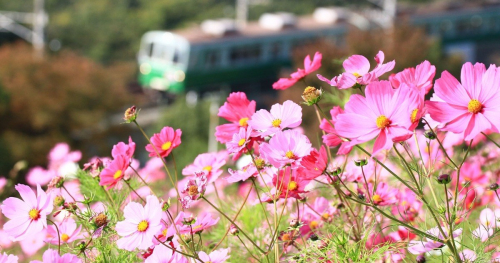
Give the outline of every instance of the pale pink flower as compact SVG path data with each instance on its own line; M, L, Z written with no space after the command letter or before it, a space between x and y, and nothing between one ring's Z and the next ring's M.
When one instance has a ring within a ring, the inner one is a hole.
M414 87L418 89L422 95L427 94L432 88L432 82L436 72L435 66L430 64L430 62L426 60L421 63L414 68L408 68L394 75L391 75L389 79L391 83L394 88L400 88L401 84L405 84L410 87Z
M413 221L418 216L421 211L422 205L422 201L418 200L416 194L406 187L403 191L399 191L397 195L397 205L392 207L392 215L398 215L406 221Z
M3 254L0 254L0 262L3 263L18 263L19 257L15 255L8 254L4 252Z
M185 213L181 211L177 216L174 221L180 234L185 234L196 233L208 229L213 226L216 225L220 218L218 217L214 219L210 213L205 213L198 218L194 218L192 216ZM167 232L165 236L168 237L178 234L177 233L174 226L170 225ZM193 218L194 221L191 225L185 225L184 222L186 218Z
M233 154L237 155L247 151L247 148L251 148L251 141L250 139L252 135L252 128L249 127L245 128L241 127L243 128L240 128L239 132L233 134L232 140L226 143L226 146L228 150L229 154Z
M426 105L432 119L437 121L444 125L443 130L455 133L463 133L466 141L470 141L480 133L491 129L498 131L500 127L500 94L497 89L500 85L500 73L496 66L492 65L486 70L484 64L478 63L474 65L468 62L463 65L461 75L461 83L447 71L443 72L440 79L436 80L434 88L435 93L430 101L426 101Z
M332 125L336 125L338 115L345 112L342 108L338 106L334 106L330 112L332 118L329 122L327 119L322 119L319 128L326 132L326 134L322 136L323 142L326 146L335 147L341 145L337 153L338 154L347 154L352 150L352 146L349 146L349 143L345 141L338 135L336 130Z
M299 164L303 157L309 155L311 148L311 144L306 136L294 130L286 130L276 134L270 139L269 143L262 144L260 148L261 154L266 160L277 168L279 168L289 164Z
M182 170L182 174L186 176L194 175L198 172L203 172L204 170L207 174L208 182L211 183L215 181L223 172L222 168L226 163L227 153L223 152L217 153L205 153L198 155L195 159L193 163L187 166Z
M464 249L461 253L460 251L460 256L461 260L467 263L471 262L475 262L477 256L475 252L469 249Z
M203 172L198 172L191 178L190 178L188 182L184 188L181 192L183 194L188 196L193 200L197 200L201 197L202 197L206 190L208 180L205 172L201 171Z
M411 116L412 110L418 107L413 100L408 99L410 94L414 90L407 88L393 89L388 81L380 81L369 84L365 90L366 98L360 95L355 94L351 96L345 107L345 112L338 115L338 119L335 125L335 128L340 136L351 139L348 145L353 146L365 142L377 137L374 144L372 156L381 150L392 148L394 142L399 142L408 139L412 134L409 129L412 125Z
M161 244L155 246L153 252L145 261L145 263L188 263L187 259L181 254L175 252L169 248Z
M52 197L50 194L46 194L38 184L36 196L30 186L19 184L14 187L20 193L22 200L12 197L7 198L0 207L4 215L11 220L4 225L4 231L17 241L22 240L29 236L40 232L47 227L47 215L50 214L53 208Z
M240 181L245 181L249 178L251 177L255 177L258 175L258 171L254 164L252 163L245 166L241 169L236 171L229 168L228 171L230 175L231 176L226 177L227 182L230 183L234 183Z
M481 239L482 242L485 242L488 238L492 236L496 228L500 227L500 209L497 209L494 211L489 208L486 208L481 211L479 218L480 223L479 227L472 232L473 236Z
M83 261L80 259L75 255L69 253L63 254L65 255L60 256L57 250L51 249L49 249L44 252L43 257L43 261L39 261L37 260L31 262L34 263L80 263Z
M57 171L64 164L68 162L76 163L76 162L80 161L81 157L81 152L79 151L71 151L69 145L66 143L59 143L54 146L54 147L49 153L48 158L49 162L48 167L49 170Z
M360 55L353 55L351 56L343 62L343 66L346 72L329 80L321 75L317 75L319 79L327 83L331 86L335 86L341 89L345 89L350 88L357 84L363 85L367 85L373 81L377 81L380 76L393 69L395 65L395 61L393 60L383 65L385 54L380 50L374 58L377 64L375 68L370 72L370 64L369 60L365 57Z
M147 161L145 166L139 172L144 179L148 182L153 182L164 179L166 176L162 160L159 158L151 158L151 159Z
M57 176L57 171L47 170L40 166L36 166L36 167L31 168L28 172L26 176L26 180L28 184L33 185L37 185L37 184L41 185L45 185L51 181L51 179Z
M382 182L377 185L375 192L373 192L372 188L373 190L372 184L368 184L370 195L371 198L373 203L374 204L378 206L388 206L396 203L397 201L396 197L398 194L398 189L394 189L392 188L384 182Z
M105 169L101 171L100 176L100 180L99 184L102 186L107 186L107 190L113 187L125 176L125 173L129 166L131 160L126 157L122 155L118 155Z
M321 226L325 222L330 222L333 218L334 214L336 213L336 209L332 206L326 198L322 197L317 197L311 206L306 206L304 210L303 215L299 219L304 222L304 226L300 229L302 233L308 233L312 230L314 230Z
M229 121L230 123L220 125L216 127L216 131L215 135L218 141L222 143L226 143L230 141L235 133L237 133L241 127L245 128L248 127L248 121L255 112L256 108L256 101L248 101L246 94L242 92L232 92L229 96L223 106L220 106L218 116L223 118Z
M444 244L425 237L425 240L417 241L410 241L408 245L408 251L413 254L417 255L428 252L441 247L445 245ZM447 230L444 226L442 231L446 234L444 237L438 227L431 228L425 232L442 240L447 238L448 234ZM459 237L462 233L462 228L453 231L453 238Z
M181 144L181 138L182 132L180 129L174 130L173 128L166 126L158 133L154 134L151 138L151 144L146 145L146 150L150 153L149 156L152 157L164 157L168 156L173 149L177 147Z
M281 78L273 84L273 89L280 90L288 89L289 88L309 74L317 70L321 67L322 54L320 52L316 52L314 56L312 62L309 55L306 56L304 60L304 69L299 69L295 72L290 75L290 78Z
M197 262L202 262L221 263L226 262L226 260L230 257L229 252L230 252L229 248L225 249L219 249L214 251L209 254L205 253L204 251L200 251L198 254L199 258L203 261L199 261Z
M46 241L52 244L57 245L59 244L58 235L60 238L60 245L67 243L67 244L71 243L76 240L84 238L80 233L82 226L77 226L73 218L69 218L57 224L59 231L59 236L55 227L56 226L50 225L48 226L46 234Z
M23 252L23 254L29 257L30 256L34 255L47 244L44 242L46 234L46 230L45 229L40 232L36 234L27 236L27 238L20 241L19 243Z
M152 245L154 237L161 229L161 205L156 196L151 195L146 198L146 204L144 207L138 203L134 202L130 202L124 209L124 214L125 220L117 223L116 228L117 234L122 237L116 241L118 248L131 251L137 248L142 249L146 249Z
M115 158L119 155L123 155L131 159L134 154L136 145L132 140L130 136L129 139L129 144L125 144L124 142L120 142L112 147L112 157Z
M251 118L248 123L252 129L259 131L262 136L271 135L286 128L296 128L301 124L302 120L302 108L297 104L287 99L282 105L278 104L274 104L271 108L270 113L266 110L262 109L256 112Z

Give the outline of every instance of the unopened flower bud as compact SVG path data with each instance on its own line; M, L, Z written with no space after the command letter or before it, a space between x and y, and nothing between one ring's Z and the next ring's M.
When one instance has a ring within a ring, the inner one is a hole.
M237 236L239 233L238 227L237 229L236 226L232 225L231 224L229 231L230 234L234 236Z
M294 218L294 219L291 220L289 224L290 227L295 228L299 226L299 222L298 220Z
M315 104L319 102L321 98L322 94L322 90L321 89L319 90L311 86L307 86L309 87L306 87L302 95L303 101L304 99L305 104L310 106Z
M363 193L359 193L358 196L359 199L364 200L365 200L365 195Z
M48 185L48 189L59 188L61 188L63 186L64 182L64 178L60 176L55 176L57 177L52 178Z
M309 238L313 241L317 241L319 238L316 234L312 234Z
M187 217L186 216L183 220L183 224L186 225L191 225L195 222L195 218L191 216Z
M89 170L89 174L94 178L99 176L101 171L104 167L104 165L101 159L97 158L96 158L91 161L91 162L84 164L84 169L82 170Z
M168 200L163 202L162 205L162 211L167 211L170 207L171 203L170 201L170 197Z
M66 202L68 203L64 203L64 208L69 211L76 211L78 207L75 202Z
M368 164L368 160L364 158L365 159L362 159L354 160L355 165L360 167L363 166L367 165Z
M58 207L64 205L65 200L61 195L57 195L54 199L54 206Z
M495 183L491 184L488 188L490 190L495 191L499 189L500 188L499 184Z
M130 123L135 121L137 117L138 113L136 106L132 106L125 111L123 120L124 119L126 123Z
M108 221L106 214L102 213L101 213L95 217L94 220L95 225L99 228L100 227L107 225Z
M426 261L425 255L423 254L421 254L417 256L416 261L418 263L425 263Z
M265 166L265 160L261 158L256 158L255 160L255 164L256 168L260 170L264 168Z
M335 176L339 175L342 171L343 170L339 167L337 167L333 169L332 174Z
M451 177L447 174L442 174L438 176L437 181L440 184L447 184L451 182Z
M424 134L425 137L430 140L433 140L437 138L436 134L433 131L429 130L427 131L425 131Z
M84 251L86 247L86 245L85 241L81 241L76 247L79 251Z

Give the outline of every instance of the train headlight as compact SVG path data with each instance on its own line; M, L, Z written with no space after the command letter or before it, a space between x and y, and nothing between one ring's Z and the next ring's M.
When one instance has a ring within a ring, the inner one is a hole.
M140 70L141 74L146 75L150 73L151 71L151 65L148 63L142 63L140 66Z
M184 71L180 70L178 70L177 72L176 70L175 79L177 82L181 82L184 81L185 77L185 75Z

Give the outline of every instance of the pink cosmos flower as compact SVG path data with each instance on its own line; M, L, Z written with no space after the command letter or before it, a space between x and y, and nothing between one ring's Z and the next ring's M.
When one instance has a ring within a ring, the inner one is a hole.
M370 72L370 64L367 58L363 56L359 55L353 55L347 59L343 62L343 66L346 72L329 80L321 75L318 74L317 77L321 80L327 83L331 86L335 86L341 89L345 89L353 87L355 84L366 85L374 81L377 81L380 76L393 69L395 65L395 61L394 60L384 64L383 63L385 55L382 51L379 51L375 57L375 59L377 66Z
M433 240L428 238L424 240L418 241L410 241L408 245L408 251L413 254L418 255L424 253L443 247L445 244ZM446 239L441 233L438 227L436 227L425 231L429 234L438 238L442 240ZM456 238L460 236L462 232L462 228L453 231L453 238ZM443 227L444 232L446 237L448 236L447 228Z
M432 86L432 82L436 72L436 69L434 65L431 65L429 61L425 60L414 68L408 68L396 74L389 77L390 82L394 88L399 88L403 83L410 87L414 87L418 89L421 94L425 95L431 90Z
M203 251L200 251L198 254L199 258L203 261L197 261L200 262L204 262L219 263L223 263L231 256L227 254L230 252L229 248L227 249L219 249L214 251L209 254L207 254Z
M175 253L174 251L167 247L161 244L155 246L153 252L145 261L145 263L175 263L173 262L180 263L188 263L187 259L181 254L179 253Z
M301 167L299 167L299 172L304 174L305 179L313 180L325 173L327 167L328 159L327 153L325 147L321 146L319 153L316 149L312 148L309 155L302 158L301 163Z
M130 161L127 157L122 155L118 155L105 169L101 171L100 176L100 180L99 184L102 186L107 186L107 190L113 187L125 176L125 171L129 168Z
M125 144L124 142L120 142L117 144L113 146L112 152L112 156L113 158L117 158L118 155L123 155L131 159L135 151L136 144L132 141L131 137L129 137L129 144Z
M422 203L419 199L418 201L416 194L412 191L407 188L402 191L400 191L397 195L398 204L392 207L392 215L398 215L406 221L414 221L421 211Z
M306 136L294 130L285 130L274 135L269 142L261 145L261 155L270 163L276 167L279 168L289 164L299 164L303 157L309 155L311 148L311 144Z
M366 98L360 95L355 94L351 96L345 107L345 113L338 115L338 119L335 125L338 135L351 139L350 146L368 141L376 137L372 155L374 155L381 150L391 148L394 142L398 142L403 141L411 137L411 133L408 129L412 126L411 115L413 109L418 108L414 100L408 100L409 94L414 90L407 88L393 89L388 81L371 82L365 90L366 94Z
M118 248L131 251L137 248L142 249L146 249L152 245L154 236L161 230L161 214L162 212L160 203L155 195L151 195L146 198L146 204L144 207L138 203L134 202L130 202L124 209L124 214L125 220L117 223L116 228L118 235L123 237L116 241Z
M0 254L0 262L5 263L18 263L18 259L19 259L17 256L8 254L4 252L3 254Z
M28 184L33 185L37 185L37 184L41 185L45 185L51 181L51 179L57 176L57 171L47 170L42 167L38 166L31 168L28 172L26 176L26 181L27 179Z
M178 147L181 143L181 138L182 132L180 129L174 130L173 128L166 126L158 133L154 134L151 138L151 144L146 145L146 150L150 153L149 156L152 157L167 157L174 148Z
M18 242L22 250L23 254L29 257L35 255L39 250L43 248L46 244L44 241L44 239L46 235L46 231L45 229L40 232L33 235L30 235L26 238Z
M36 196L30 186L19 184L14 187L21 196L22 200L12 197L7 198L0 207L3 214L11 220L4 225L4 231L14 239L14 241L19 241L40 232L47 227L47 215L50 214L53 208L52 196L44 192L38 184Z
M297 104L287 99L282 105L278 104L274 104L271 108L270 112L263 109L256 112L248 122L250 127L261 132L259 133L263 136L271 135L286 128L296 128L301 124L302 120L302 108Z
M319 127L328 134L322 135L323 143L331 147L335 147L341 145L337 153L338 154L346 154L350 152L353 146L349 146L349 142L344 141L337 133L335 129L332 125L336 125L337 120L337 116L345 111L339 106L334 106L330 112L332 119L329 121L323 118Z
M245 152L248 151L247 148L251 148L251 142L250 138L252 134L252 128L249 127L245 128L241 127L238 133L233 134L233 136L232 140L226 143L226 146L230 154L241 155L241 152Z
M311 231L316 229L322 225L322 222L330 222L333 218L334 214L336 213L336 209L332 206L326 198L322 197L317 197L311 207L307 205L304 211L302 218L299 219L304 222L305 225L301 228L301 233L307 233Z
M60 237L60 241L61 245L65 243L67 244L71 243L76 240L84 238L80 233L82 226L77 226L73 218L69 218L59 223L58 222L59 236L55 227L56 226L50 225L48 226L46 236L46 242L56 245L60 244L59 243L58 237Z
M49 162L48 167L49 170L57 171L63 165L68 162L76 163L76 162L80 161L81 157L81 152L79 151L71 151L69 145L66 143L59 143L54 146L54 147L49 153L48 158Z
M279 170L279 172L273 176L273 184L280 194L279 198L291 198L302 199L301 194L306 192L305 187L310 183L311 179L306 179L304 175L300 173L297 169L293 169L288 166L283 169Z
M194 222L190 225L186 225L183 223L186 218L192 218L192 216L185 213L181 211L178 215L174 221L180 234L190 234L191 232L196 233L208 229L213 226L216 225L220 218L218 217L214 219L210 213L205 213L198 217L194 218ZM169 237L177 234L174 225L170 225L165 236Z
M245 128L248 127L248 121L255 112L256 108L256 101L248 101L246 94L242 92L232 92L229 96L223 106L220 106L218 116L223 118L229 121L230 123L217 126L215 135L217 140L222 143L226 143L232 140L233 134L237 133L241 127Z
M463 65L461 75L461 84L451 74L446 71L443 72L440 79L436 80L434 90L436 91L430 101L426 101L426 105L432 118L444 125L443 130L455 133L463 133L465 140L469 141L481 132L491 129L498 131L500 127L500 93L497 92L500 85L500 72L493 64L486 70L484 64L478 63L474 65L468 62Z
M482 242L484 242L490 237L494 234L495 228L496 228L500 227L500 209L497 209L494 211L489 208L486 208L481 211L479 219L480 223L479 227L472 232L473 236L481 239Z
M164 179L166 176L162 160L159 158L151 158L151 159L147 161L145 166L139 172L144 179L145 180L149 182L153 182Z
M398 189L393 189L388 185L384 182L382 182L377 185L375 192L372 192L373 186L369 183L368 185L370 194L373 204L377 205L378 206L388 206L396 203L397 201L396 197L398 194Z
M314 56L312 62L309 55L306 56L304 60L304 69L299 69L295 72L291 74L291 78L281 78L273 84L273 89L280 90L284 90L289 88L306 76L311 73L317 70L321 67L322 54L320 52L316 52Z
M206 175L207 173L203 171L201 172L196 172L194 178L190 178L184 189L180 192L183 194L189 196L192 200L196 200L200 198L205 192L207 186L208 180Z
M233 171L230 167L228 170L230 176L226 177L227 182L230 183L234 183L240 181L245 181L249 178L251 177L255 177L258 175L258 171L254 164L252 163L245 166L240 170Z
M460 257L463 262L475 262L477 256L475 252L469 249L465 249L461 252L460 253Z
M43 257L43 261L40 261L36 260L31 262L34 263L82 263L82 260L80 259L75 255L69 253L63 254L65 255L60 256L57 250L52 249L48 249L44 252Z
M221 168L226 164L227 153L223 152L217 153L204 153L199 155L195 158L194 163L187 166L182 170L182 174L186 176L194 175L199 172L205 171L207 174L208 182L209 184L215 181L223 172Z

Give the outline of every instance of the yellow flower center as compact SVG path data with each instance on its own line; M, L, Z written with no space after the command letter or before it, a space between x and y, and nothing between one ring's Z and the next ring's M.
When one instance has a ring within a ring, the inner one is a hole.
M272 126L277 128L278 127L280 126L281 122L281 120L280 119L276 119L272 121Z
M391 119L390 121L385 115L380 115L376 120L376 124L378 128L383 129L389 127L391 123Z
M323 212L322 217L324 220L328 220L330 218L330 214L328 213L324 213Z
M113 176L114 179L116 180L120 178L121 178L122 174L123 174L122 170L118 170L118 172L117 170Z
M359 73L355 72L353 73L352 74L356 77L360 77L361 75Z
M65 233L61 235L61 239L63 242L67 242L69 239L70 238L69 235L68 235Z
M375 203L377 203L375 204L382 202L383 200L380 195L376 194L375 195L374 194L372 198L374 202Z
M211 172L212 170L212 166L208 165L209 166L206 166L202 169L208 172Z
M197 195L199 193L198 188L196 185L192 185L190 186L189 186L188 190L188 194L191 196Z
M297 189L298 187L298 186L297 182L293 181L290 181L288 185L288 190L293 191Z
M239 147L240 145L240 147L244 145L246 141L247 140L243 138L239 140L238 145Z
M287 158L291 159L295 158L295 156L293 152L289 150L290 151L285 152L287 153L285 154Z
M248 125L248 123L247 123L249 119L250 118L244 117L246 118L241 118L239 121L239 125L242 127L247 127Z
M165 143L161 146L162 150L166 151L166 150L170 149L170 148L172 144L173 143L169 141Z
M417 121L418 121L417 116L417 115L419 111L418 109L414 109L411 114L411 122L413 123Z
M471 113L476 114L480 112L483 108L483 106L478 100L474 99L473 99L469 102L468 107L468 111Z
M485 226L488 227L490 226L490 221L488 220L485 221Z
M167 235L167 231L168 229L167 228L162 231L162 235L165 236Z
M319 223L316 221L311 221L309 225L311 229L316 229L318 227Z
M256 168L261 169L264 167L265 163L265 162L262 158L258 158L256 159L255 160L255 164Z
M139 232L143 232L147 230L149 226L149 224L146 220L142 220L138 225L137 228Z
M38 220L41 217L40 214L39 210L35 209L31 209L29 212L29 215L30 219L34 220Z
M401 202L401 206L405 206L409 203L405 200Z
M281 239L284 241L290 241L291 239L291 238L290 234L286 233L282 235Z

